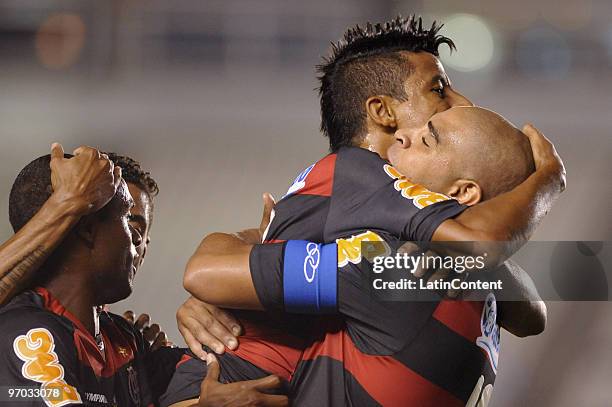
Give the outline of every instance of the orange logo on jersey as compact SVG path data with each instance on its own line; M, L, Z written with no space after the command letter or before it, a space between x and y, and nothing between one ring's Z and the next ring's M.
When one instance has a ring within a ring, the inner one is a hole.
M362 257L364 257L370 261L375 257L382 256L388 256L390 253L390 249L385 241L380 236L373 232L369 231L353 236L348 239L336 239L337 249L337 255L338 267L343 267L349 263L357 264L361 262ZM362 246L363 242L378 242L370 245L366 244Z
M53 335L46 329L42 328L31 329L26 335L21 335L16 338L13 343L13 347L16 355L25 362L22 368L22 374L24 378L40 383L44 394L50 396L43 399L49 407L58 407L73 403L78 404L82 403L81 398L76 388L68 384L64 379L64 368L59 362L57 354L53 351L55 347ZM55 397L50 390L59 389L59 396Z
M421 185L413 183L400 173L391 165L385 164L384 166L384 170L391 178L395 179L394 186L396 190L401 192L402 196L411 200L416 207L420 209L438 202L440 202L451 199L446 195L430 191Z

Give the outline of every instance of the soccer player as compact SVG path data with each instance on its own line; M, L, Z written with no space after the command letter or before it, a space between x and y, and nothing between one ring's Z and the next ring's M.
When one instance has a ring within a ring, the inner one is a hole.
M106 156L100 154L97 150L83 146L75 150L73 159L64 159L60 144L54 143L51 150L56 152L57 159L51 160L53 193L36 214L13 236L0 246L0 304L3 304L26 286L32 275L81 217L97 211L105 205L114 196L117 185L121 177L121 168L113 166Z
M438 27L434 24L430 30L423 29L418 19L397 20L377 26L368 25L366 29L355 28L348 31L343 42L335 46L333 56L320 68L322 128L329 138L332 151L337 151L344 146L359 146L386 156L386 149L398 127L412 127L424 124L435 113L457 105L470 105L470 102L452 88L437 57L439 44L453 44L448 38L437 35ZM291 376L304 345L299 339L300 327L307 325L308 319L300 318L288 325L286 319L280 324L268 315L249 315L239 314L241 322L246 325L246 335L242 337L240 348L222 358L222 363L240 365L238 359L263 368L263 372L272 372L286 378ZM276 209L275 221L280 225L281 239L296 238L319 239L323 233L325 216L321 216L328 206L330 190L303 189L293 196L300 196L300 211L282 210L282 201ZM233 348L230 334L221 328L228 323L214 324L214 313L207 312L206 323L217 328L203 335L201 325L178 322L186 329L193 327L195 332L185 337L191 345L195 336L205 344L220 345L212 336L226 340L229 349ZM376 226L375 218L378 214L400 224L393 216L393 212L386 214L381 210L369 212L363 219L356 217L354 211L341 214L346 222L358 222L353 226L360 227L359 221L367 220L370 226ZM347 154L342 161L345 174L361 174L359 160L352 166ZM523 331L525 335L541 331L542 317L535 317L533 326ZM327 167L321 164L319 174L333 170L332 159L327 159ZM550 207L549 195L539 197L544 208ZM339 204L351 204L359 201L338 200ZM191 377L197 393L197 374ZM303 177L298 177L294 187L299 188ZM542 306L531 315L542 315ZM553 181L550 185L553 197L556 192ZM541 214L531 220L536 224ZM533 128L527 128L526 132L535 132ZM287 335L288 330L299 335ZM534 214L522 213L527 218ZM199 350L192 345L195 354ZM326 174L328 181L333 175Z
M314 194L323 202L325 185L341 196L353 198L354 216L367 225L367 213L382 209L393 211L393 205L413 214L413 219L389 218L388 223L356 230L340 213L334 212L334 198L326 201L325 241L334 243L323 246L303 241L251 246L232 235L212 234L204 240L187 269L199 277L186 284L195 296L219 306L289 312L323 313L337 310L343 317L342 321L326 319L313 334L291 379L291 395L299 406L339 405L456 406L488 402L496 374L499 346L499 320L495 298L491 293L485 302L442 301L426 302L386 302L373 300L367 277L360 268L362 241L383 241L394 244L406 226L422 240L434 239L438 228L444 224L443 208L460 204L449 202L449 196L474 209L513 193L525 179L533 178L544 167L560 165L553 148L543 137L536 135L530 138L534 153L532 160L529 142L523 134L497 115L484 109L472 107L456 107L436 115L423 127L399 131L389 154L395 169L367 151L344 148L318 162L278 205L297 205ZM349 151L363 154L358 173L346 172L341 161ZM402 176L401 172L410 173L414 179L444 194L433 203L428 191ZM390 183L389 207L374 195L386 192L367 185L384 185L383 179ZM273 220L266 239L276 239L288 224ZM335 160L333 182L317 171L331 159ZM311 274L307 275L304 266L314 249L318 256ZM422 205L429 208L427 216L415 210Z
M136 406L147 405L154 403L146 375L144 344L123 318L98 310L99 306L116 302L130 295L135 270L136 246L140 245L141 236L128 225L128 218L133 202L124 180L120 181L115 194L108 204L93 214L83 217L37 272L33 284L36 288L20 294L0 310L0 347L2 351L0 369L0 382L9 387L25 386L36 389L37 398L31 400L31 405L41 405L41 400L48 405L87 404ZM40 209L51 195L50 156L43 156L28 164L17 177L11 191L9 206L11 224L16 232Z
M82 393L55 397L32 399L32 405L58 405L80 397L84 403L92 402L105 405L123 400L119 405L143 405L156 404L160 393L164 392L177 363L185 350L162 347L166 340L165 335L156 324L147 327L148 315L141 316L133 327L115 315L98 310L93 321L102 321L95 328L108 351L95 350L92 345L90 332L85 333L82 321L75 317L73 304L81 293L75 292L71 304L65 307L65 298L54 299L47 289L40 287L33 291L28 291L0 310L0 324L7 323L10 327L2 331L5 345L26 332L18 332L19 325L12 321L19 314L25 318L21 323L32 325L32 332L42 332L45 340L49 339L61 349L52 354L53 349L35 349L29 354L33 359L40 360L55 355L56 359L49 361L47 372L62 370L70 388L78 392L91 385L92 380L102 381L105 393L86 396L88 400L83 400ZM100 155L94 148L80 147L73 158L64 157L62 147L55 143L50 160L44 157L34 162L23 171L13 190L11 202L11 215L16 225L23 224L15 235L22 243L37 236L28 236L35 228L48 238L43 244L50 248L57 247L72 228L54 233L47 231L65 217L80 220L78 208L85 207L92 197L113 193L122 176L134 201L128 220L135 236L143 237L136 240L134 272L140 267L146 253L153 212L153 198L158 192L157 183L133 159L111 153ZM276 387L278 380L273 377L265 378L263 382L246 382L233 385L222 385L215 379L213 365L205 387L202 392L202 406L215 406L230 398L237 402L267 405L283 405L282 399L270 404L268 396L260 391ZM45 282L51 260L41 270L39 266L50 253L44 250L36 260L23 262L15 274L15 267L8 267L10 278L3 280L6 293L12 293L25 286ZM11 348L4 356L10 361L3 365L9 370L0 373L5 384L28 383L25 370L15 368L25 364ZM44 179L52 179L53 193L49 184L43 189ZM11 247L10 240L0 251L1 256ZM68 341L68 335L75 336L74 342ZM29 387L41 385L30 381ZM36 212L36 206L42 203L42 208ZM18 194L20 189L28 193L24 195ZM28 199L38 192L34 201ZM127 392L133 404L128 404ZM126 339L132 347L126 348ZM139 376L146 373L145 381ZM28 215L33 218L24 223ZM112 378L107 377L116 370ZM69 209L75 212L64 213Z
M445 110L452 106L471 105L471 102L453 88L438 58L438 47L443 44L455 47L449 38L438 35L439 26L434 23L430 29L423 29L420 19L413 18L398 19L374 26L369 23L365 29L357 27L349 29L344 36L344 40L334 45L333 55L320 66L321 128L329 139L331 150L335 151L344 146L358 146L378 153L385 159L388 146L392 144L398 126L408 127L421 126L434 114ZM226 346L230 350L236 349L237 343L235 336L240 330L239 324L230 315L212 306L190 299L179 309L178 316L179 328L193 352L201 358L206 356L198 341L221 354ZM307 234L312 229L310 220L299 220L301 214L292 214L285 212L290 218L286 220L287 232L294 232L306 226L305 238L318 238ZM531 318L512 325L516 328L523 328L523 336L538 330L544 320L541 308L538 312L542 317ZM275 360L273 364L279 367L284 362L272 355ZM271 349L266 343L258 352ZM250 335L241 342L252 340ZM529 126L525 131L536 131ZM241 315L243 324L246 320L245 315ZM303 199L312 201L317 198Z

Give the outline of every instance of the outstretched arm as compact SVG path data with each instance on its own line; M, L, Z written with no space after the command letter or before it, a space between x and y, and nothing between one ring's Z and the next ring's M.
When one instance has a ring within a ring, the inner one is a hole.
M32 219L12 237L0 246L0 304L5 303L26 286L28 282L51 253L58 245L82 216L100 209L113 197L117 186L121 178L121 171L119 167L114 167L107 157L90 147L80 147L74 151L74 158L65 158L62 146L54 142L51 152L51 164L53 193L49 199Z
M488 253L486 263L487 269L499 266L527 242L554 202L565 188L565 170L562 162L551 142L530 124L523 128L523 132L529 137L532 149L536 170L528 179L511 191L471 207L455 218L444 221L433 234L432 241L447 242L467 241L478 243L467 253L456 254L477 254ZM440 246L436 246L436 251L442 254L454 254L455 250L467 250L467 246L449 246L446 253Z

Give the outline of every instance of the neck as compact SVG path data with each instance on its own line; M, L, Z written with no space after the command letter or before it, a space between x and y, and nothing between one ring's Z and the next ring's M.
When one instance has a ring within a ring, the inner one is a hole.
M70 268L65 267L61 272L57 273L57 277L53 279L46 284L46 289L50 292L53 297L57 298L66 309L76 317L94 337L96 333L97 317L93 292L90 285L85 281L81 273L72 273Z

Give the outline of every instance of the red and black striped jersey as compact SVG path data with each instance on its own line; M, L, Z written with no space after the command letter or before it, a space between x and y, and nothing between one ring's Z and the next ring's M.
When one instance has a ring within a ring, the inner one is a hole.
M444 195L433 192L404 178L401 174L376 154L360 148L342 148L305 169L294 181L286 194L275 206L271 222L265 233L265 243L276 243L294 239L300 239L318 242L334 242L337 238L354 234L367 230L377 233L388 233L402 240L428 241L440 223L461 213L466 208ZM279 312L237 312L245 332L236 351L228 351L219 358L222 375L226 381L253 379L272 373L288 380L293 378L304 351L311 344L316 327L320 322L317 317L289 315ZM199 383L206 371L202 362L192 361L178 368L175 376L176 388L184 388L184 383L191 382L191 398L198 396ZM276 287L282 287L282 278L272 270L264 277L264 269L252 270L259 296L264 305L273 297ZM283 259L276 255L275 244L258 245L258 254L268 259L266 265L274 264L277 270ZM251 372L252 377L227 372ZM268 246L272 251L268 257L264 252ZM251 268L255 264L251 254ZM269 279L277 279L268 286ZM184 380L178 379L184 373Z
M19 295L0 309L0 383L7 388L30 388L30 393L42 397L24 398L25 393L15 395L15 405L26 406L63 406L74 405L97 406L157 406L156 396L165 390L176 364L185 350L169 348L154 352L149 351L140 334L122 317L102 311L99 317L101 340L96 340L74 315L67 310L43 287ZM3 400L7 401L8 395L3 395Z
M338 311L343 318L320 318L311 334L311 342L304 350L291 381L291 397L297 406L345 405L368 406L464 406L470 402L489 399L495 379L499 348L499 330L496 319L497 312L495 298L491 292L485 302L441 300L435 301L401 301L385 300L373 295L367 262L343 260L343 256L357 257L360 249L359 245L345 246L345 239L338 239ZM257 291L268 308L283 309L283 286L277 282L282 281L284 248L282 244L259 246L252 254L251 270ZM381 238L391 246L395 243L391 236L365 231L372 240Z
M266 238L268 242L301 239L327 243L338 242L338 309L342 319L326 318L316 320L309 343L301 355L298 366L291 376L291 396L297 406L340 405L431 406L463 406L475 400L488 399L495 379L499 346L499 329L497 325L495 297L491 294L485 302L450 301L404 302L385 302L374 299L360 267L361 241L379 238L393 244L400 240L427 241L441 222L460 213L464 207L445 197L425 190L402 177L396 170L369 152L361 149L347 149L331 155L308 169L297 178L287 196L277 204ZM282 275L283 249L281 245L257 246L251 256L251 272L260 299L267 309L282 309ZM394 180L386 188L381 187L386 177ZM330 192L341 201L326 198ZM320 162L326 169L317 167Z

